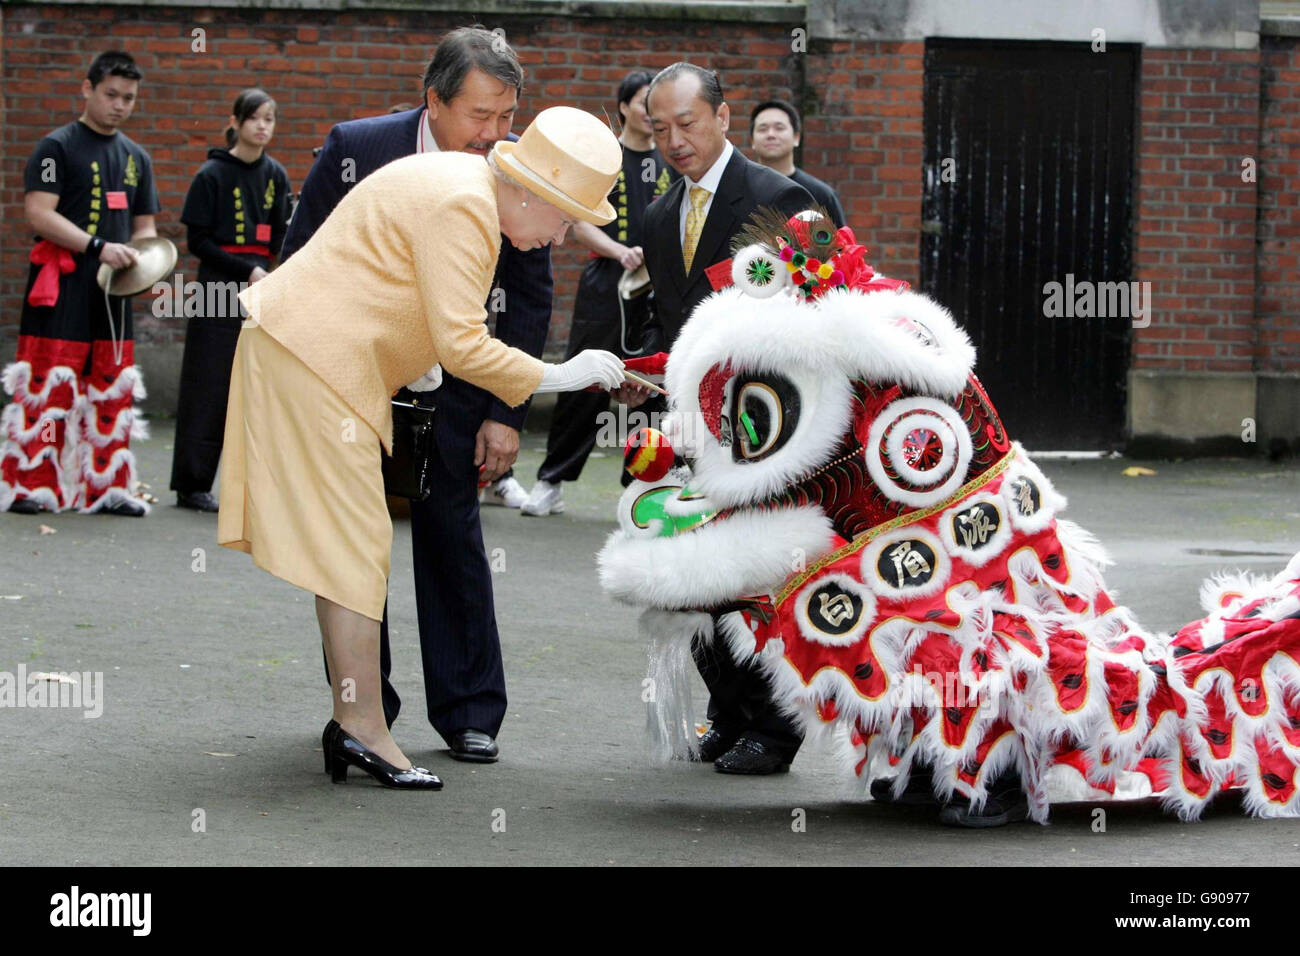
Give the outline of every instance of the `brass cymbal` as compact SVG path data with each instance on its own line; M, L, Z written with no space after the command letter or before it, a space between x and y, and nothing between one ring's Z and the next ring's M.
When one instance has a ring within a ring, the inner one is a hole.
M178 251L170 240L160 237L149 237L125 244L139 251L139 260L132 266L115 270L107 264L102 264L97 273L97 283L103 289L114 296L132 296L147 290L173 272L178 258Z

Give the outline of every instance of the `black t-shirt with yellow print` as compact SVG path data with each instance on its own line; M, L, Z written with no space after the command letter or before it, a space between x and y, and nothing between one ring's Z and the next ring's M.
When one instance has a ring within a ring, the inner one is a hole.
M24 178L25 192L46 192L58 195L57 212L79 227L109 242L126 242L130 239L132 217L156 214L160 208L150 157L146 151L121 132L105 135L76 120L52 132L41 140L27 162Z

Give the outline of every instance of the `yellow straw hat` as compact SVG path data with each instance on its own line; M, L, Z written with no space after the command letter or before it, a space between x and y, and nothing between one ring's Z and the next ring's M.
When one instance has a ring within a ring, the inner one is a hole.
M493 148L493 156L499 168L516 183L550 203L586 222L603 225L613 220L617 214L606 198L621 168L622 150L613 132L595 116L572 107L558 106L543 110L524 131L517 142L498 141Z

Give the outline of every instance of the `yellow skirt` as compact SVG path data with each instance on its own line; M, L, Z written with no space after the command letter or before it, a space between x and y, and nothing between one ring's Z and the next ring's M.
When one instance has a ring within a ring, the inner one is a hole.
M240 332L232 373L222 459L218 540L221 545L249 553L257 566L284 580L375 620L381 620L386 597L393 532L383 487L380 437L323 380L262 328L253 325Z

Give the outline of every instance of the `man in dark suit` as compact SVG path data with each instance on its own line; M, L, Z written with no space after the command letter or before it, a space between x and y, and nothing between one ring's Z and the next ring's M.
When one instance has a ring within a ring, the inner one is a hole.
M661 71L650 84L647 105L658 150L682 177L649 207L645 218L644 257L653 284L655 316L647 325L646 352L668 350L693 309L714 290L705 270L731 258L731 240L757 207L771 207L790 215L808 208L813 201L804 189L778 173L748 160L726 140L729 112L716 74L691 64L677 63ZM763 774L786 770L803 740L797 725L773 705L769 684L754 664L737 665L720 637L709 646L694 645L693 655L711 695L707 714L713 726L700 739L700 758L724 773Z
M445 373L442 386L432 393L435 406L435 493L424 501L411 503L413 561L428 718L457 759L488 763L498 758L497 737L507 702L491 575L479 521L478 477L496 480L514 464L528 403L512 409L485 391ZM418 152L461 151L486 156L496 141L508 137L524 75L515 53L500 37L480 28L461 28L444 37L425 71L425 106L404 112L342 123L333 128L305 183L282 249L286 259L304 245L352 186L383 165ZM549 245L524 253L503 239L488 313L495 317L495 335L506 343L540 358L547 338L553 290ZM387 612L380 631L384 711L390 727L401 703L389 680L391 665Z
M760 163L787 176L804 187L818 204L826 208L837 227L844 226L847 221L837 193L831 186L794 165L794 151L800 145L801 119L797 110L787 102L769 100L757 105L751 113L751 137L753 150Z

